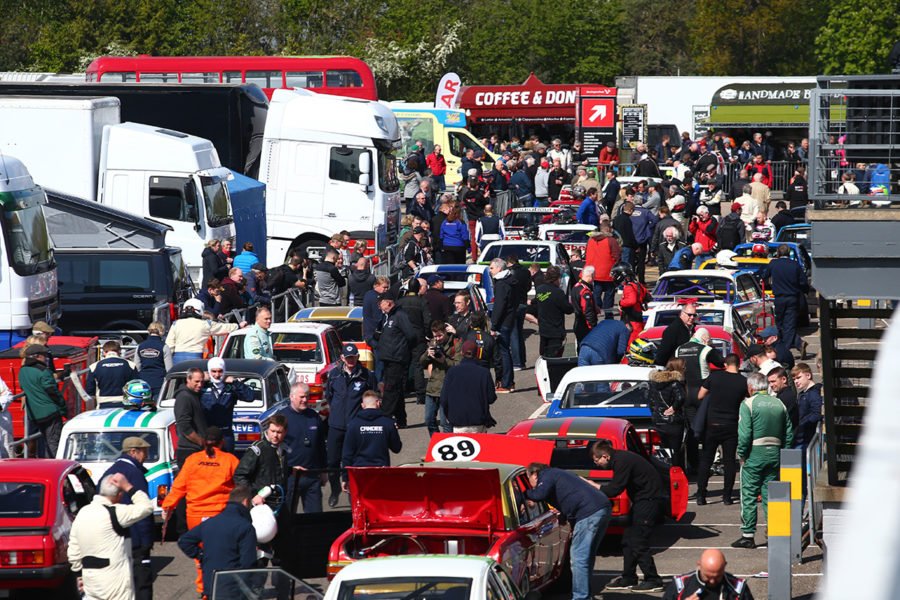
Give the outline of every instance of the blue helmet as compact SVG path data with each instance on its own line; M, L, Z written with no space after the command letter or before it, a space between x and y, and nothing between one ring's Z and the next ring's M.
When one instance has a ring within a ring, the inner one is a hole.
M146 381L139 379L134 379L127 382L123 388L123 400L126 406L140 409L144 406L152 405L152 393L151 388Z

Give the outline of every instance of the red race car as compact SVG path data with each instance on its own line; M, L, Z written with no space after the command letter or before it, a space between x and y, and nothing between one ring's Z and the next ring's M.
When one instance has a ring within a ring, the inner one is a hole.
M503 435L495 434L436 434L432 437L426 460L485 461L507 462L525 466L533 462L540 462L571 471L590 480L604 483L612 479L612 471L598 469L589 457L590 445L599 440L609 441L615 449L629 450L648 458L660 472L660 476L668 485L671 504L670 516L677 521L686 513L688 492L688 480L680 467L672 467L652 457L651 451L630 422L624 419L595 417L568 417L551 419L531 419L520 422ZM628 521L631 504L626 492L612 498L612 519L608 529L609 533L621 533Z
M523 467L510 464L447 462L392 467L348 468L353 526L336 539L329 552L328 575L330 579L351 561L367 558L415 554L482 555L492 558L502 565L522 592L545 588L562 574L571 535L570 525L560 523L559 513L542 501L530 506L524 502L524 492L531 487Z
M718 351L723 356L735 352L743 362L747 354L747 344L741 336L726 330L723 326L707 325L701 325L710 332L710 346ZM662 338L666 326L659 326L643 330L638 337L643 340L651 342L657 346ZM635 356L629 348L629 353L621 360L622 364L653 364L655 348L652 353L645 353L640 356Z
M2 459L0 463L0 530L4 531L0 538L0 589L47 588L49 597L77 597L75 579L67 559L69 535L76 513L93 499L95 487L88 472L75 461L49 459Z

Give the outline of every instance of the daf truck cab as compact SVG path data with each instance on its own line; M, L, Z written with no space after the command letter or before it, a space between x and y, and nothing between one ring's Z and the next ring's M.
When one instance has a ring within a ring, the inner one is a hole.
M202 263L201 254L208 240L234 238L234 226L229 193L226 184L232 173L220 164L216 150L208 140L164 128L134 123L120 123L120 101L116 98L77 98L8 96L0 98L0 150L12 153L27 163L36 182L47 189L100 203L135 215L158 221L172 227L166 241L168 245L181 247L191 276L199 279Z
M488 171L493 168L493 162L499 157L490 151L466 129L466 116L463 110L435 109L424 103L406 103L399 102L389 104L397 119L400 129L402 149L405 155L410 153L415 142L419 140L423 141L426 155L432 152L435 145L440 145L446 162L447 170L445 176L445 182L448 188L454 186L463 179L460 169L466 151L470 149L483 152L485 158L482 162L483 170Z
M0 349L7 349L28 336L35 321L44 320L54 327L60 315L57 285L57 269L43 211L47 198L42 188L37 186L22 161L7 154L0 154L0 236L2 240L1 252L5 255L3 274L0 278Z
M268 254L270 262L281 260L293 249L306 249L311 257L318 258L332 235L343 230L349 231L355 239L368 239L378 258L376 269L388 268L388 250L396 245L400 218L400 188L394 152L399 148L400 136L396 118L388 107L377 102L316 94L303 90L275 90L269 108L265 129L259 178L267 187L266 209L268 232Z

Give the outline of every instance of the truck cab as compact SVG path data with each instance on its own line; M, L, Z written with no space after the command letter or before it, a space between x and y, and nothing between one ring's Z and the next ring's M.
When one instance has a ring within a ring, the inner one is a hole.
M387 107L377 102L319 95L301 90L275 90L270 104L265 130L259 179L267 186L266 209L269 241L267 250L271 261L281 260L293 248L307 249L311 257L318 258L331 234L343 230L364 233L372 238L381 266L389 266L385 253L397 242L400 214L400 188L394 153L399 146L400 136L396 118Z

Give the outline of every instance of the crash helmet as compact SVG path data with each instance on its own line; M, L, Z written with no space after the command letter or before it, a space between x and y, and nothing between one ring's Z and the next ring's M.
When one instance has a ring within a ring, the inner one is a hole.
M760 243L755 243L752 247L752 255L759 257L764 257L768 256L768 248L766 244Z
M127 382L123 388L123 398L124 404L128 407L139 409L143 407L152 405L152 391L150 385L145 381L141 379L134 379Z
M192 298L185 301L182 308L182 315L189 315L191 314L202 315L204 308L204 304L200 299L196 298Z
M654 342L640 338L636 338L629 346L628 351L628 357L634 362L642 364L653 364L657 348Z
M581 185L573 185L570 192L573 198L581 200L586 196L586 192L585 188Z
M627 281L632 281L636 278L634 272L630 264L625 262L620 262L613 266L610 272L615 283L619 285Z

